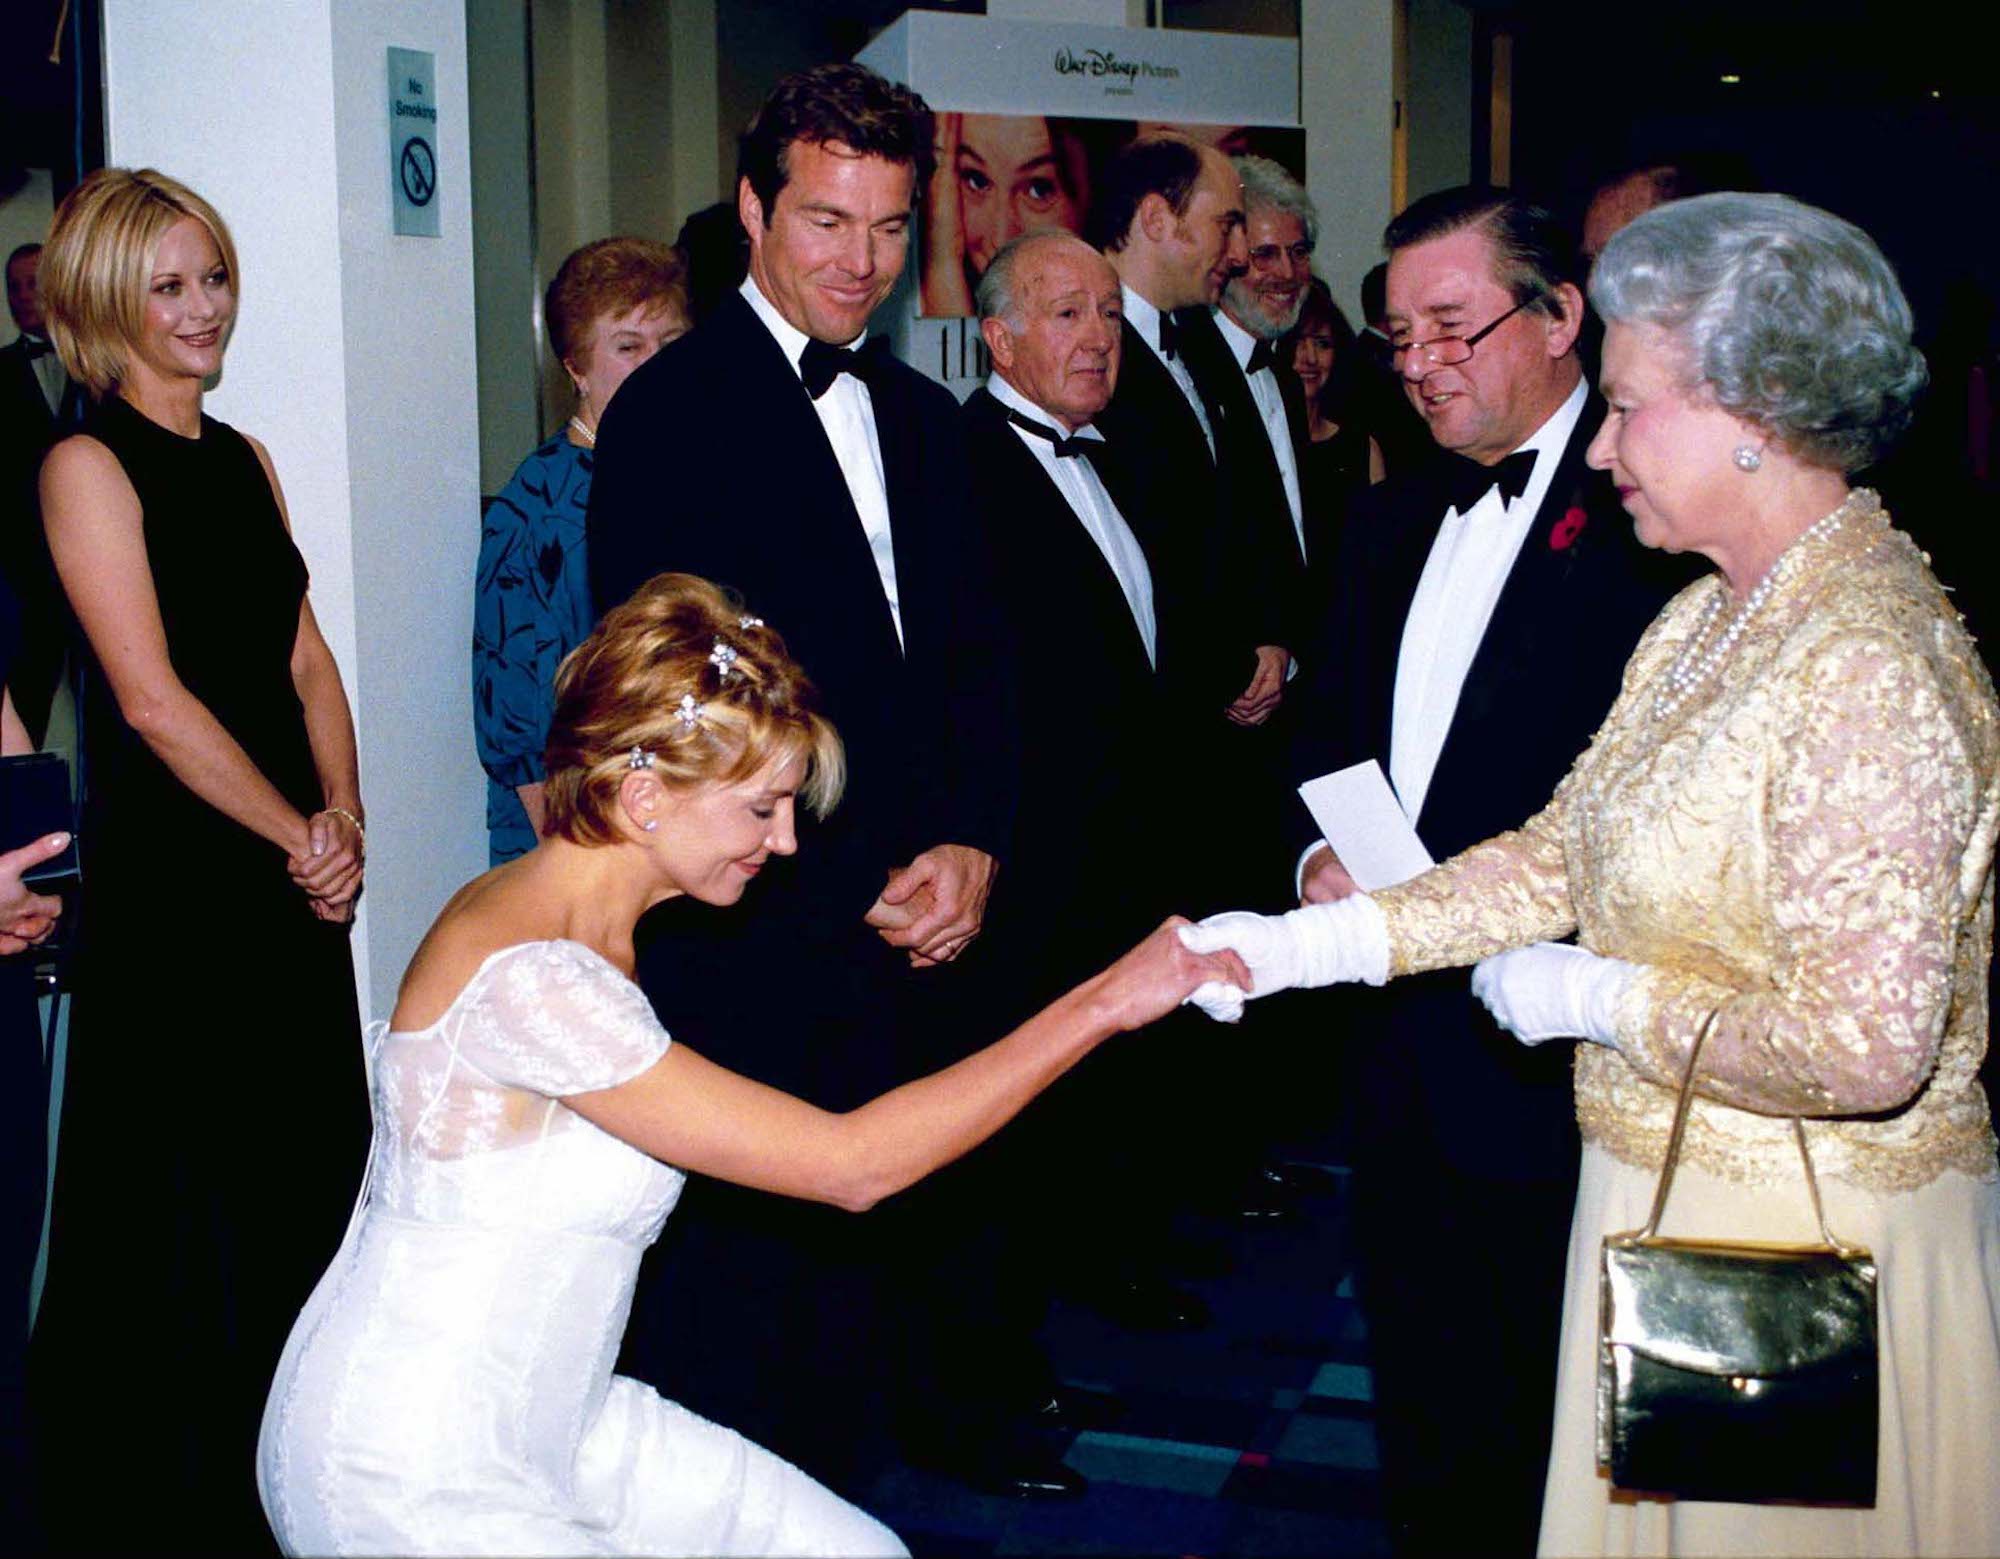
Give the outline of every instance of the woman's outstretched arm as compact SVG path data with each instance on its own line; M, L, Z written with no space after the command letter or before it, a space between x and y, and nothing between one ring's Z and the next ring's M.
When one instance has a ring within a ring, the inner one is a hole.
M1232 955L1199 956L1185 949L1171 920L1112 966L1078 986L1006 1037L944 1070L897 1088L848 1113L828 1112L724 1069L676 1043L648 1071L617 1087L566 1097L565 1103L604 1130L677 1167L765 1190L862 1211L976 1147L1103 1040L1161 1018L1204 980L1247 982L1248 976Z

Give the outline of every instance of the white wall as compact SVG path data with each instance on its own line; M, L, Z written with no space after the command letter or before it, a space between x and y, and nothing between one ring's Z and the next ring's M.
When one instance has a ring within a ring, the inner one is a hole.
M1390 205L1393 116L1392 0L1300 0L1301 118L1307 133L1307 182L1322 223L1313 269L1327 282L1335 298L1357 323L1359 281L1381 257L1380 236L1391 215Z
M108 156L113 163L155 165L187 181L215 203L232 226L243 268L242 317L210 411L266 440L287 491L297 538L313 574L313 601L356 707L371 870L354 946L364 1012L387 1015L404 963L445 896L484 866L483 781L471 749L469 674L470 587L478 539L478 474L463 0L104 0ZM393 45L436 53L442 238L395 238L390 232L386 49Z

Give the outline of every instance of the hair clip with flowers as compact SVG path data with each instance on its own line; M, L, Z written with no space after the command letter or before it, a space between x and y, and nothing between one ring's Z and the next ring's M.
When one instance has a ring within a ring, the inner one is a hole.
M738 674L735 664L740 655L735 647L719 636L715 641L708 659L709 663L717 668L720 680L726 681L732 673Z
M684 731L693 731L699 727L705 706L697 701L691 693L682 696L675 710L675 717Z
M633 745L627 759L628 769L636 771L654 769L657 760L652 752L638 745Z

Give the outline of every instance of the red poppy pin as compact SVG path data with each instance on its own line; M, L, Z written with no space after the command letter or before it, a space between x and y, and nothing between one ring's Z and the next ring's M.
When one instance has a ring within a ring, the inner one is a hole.
M1551 528L1548 539L1549 548L1553 551L1565 551L1573 545L1586 528L1589 518L1581 506L1571 506Z

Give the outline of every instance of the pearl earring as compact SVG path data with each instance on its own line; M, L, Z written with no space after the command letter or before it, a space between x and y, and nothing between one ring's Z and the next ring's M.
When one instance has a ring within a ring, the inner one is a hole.
M1761 465L1761 452L1754 447L1746 444L1736 448L1733 453L1733 461L1738 469L1747 473L1757 471Z
M644 830L650 833L656 831L658 827L658 819L649 819L642 824Z

